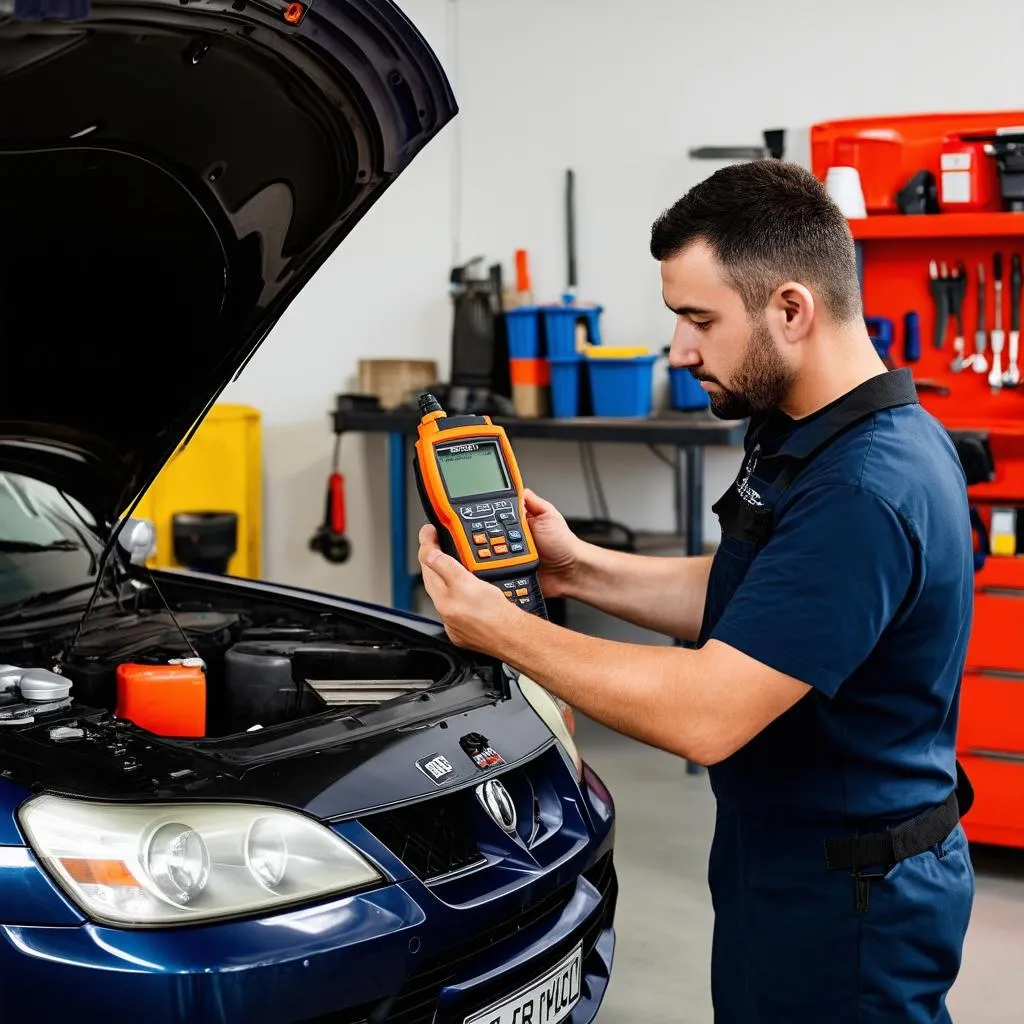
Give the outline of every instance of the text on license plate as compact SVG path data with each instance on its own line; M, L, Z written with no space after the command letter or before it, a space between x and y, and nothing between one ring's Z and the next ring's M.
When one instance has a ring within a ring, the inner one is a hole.
M581 991L582 949L578 946L572 953L541 978L486 1010L466 1018L464 1024L558 1024L569 1016L579 1000Z

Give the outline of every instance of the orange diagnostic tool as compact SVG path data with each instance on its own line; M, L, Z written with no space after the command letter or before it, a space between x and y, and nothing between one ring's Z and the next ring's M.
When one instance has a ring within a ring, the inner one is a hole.
M521 475L505 431L487 416L471 415L448 416L432 394L422 394L419 400L421 418L415 450L414 467L417 485L426 514L438 532L442 549L457 559L474 574L500 588L509 600L527 611L547 618L546 608L536 575L540 560L526 521Z

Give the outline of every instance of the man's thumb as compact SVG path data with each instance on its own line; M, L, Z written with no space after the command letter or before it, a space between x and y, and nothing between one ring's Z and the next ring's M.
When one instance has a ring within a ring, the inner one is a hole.
M460 572L466 571L462 565L453 557L438 549L427 558L426 565L446 583L452 582Z
M546 511L550 510L552 506L533 491L528 488L524 490L524 499L527 510L531 515L536 516L540 515Z

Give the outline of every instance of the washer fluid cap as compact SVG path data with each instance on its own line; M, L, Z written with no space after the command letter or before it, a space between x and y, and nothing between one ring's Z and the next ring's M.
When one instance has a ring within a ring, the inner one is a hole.
M11 665L4 664L0 664L0 693L15 689L25 671L23 668Z
M49 670L41 668L33 668L24 672L21 678L19 686L22 698L29 701L48 702L66 699L70 694L72 684L70 680Z

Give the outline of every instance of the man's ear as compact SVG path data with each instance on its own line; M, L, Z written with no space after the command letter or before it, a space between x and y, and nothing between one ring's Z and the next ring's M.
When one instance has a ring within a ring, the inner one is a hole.
M813 324L816 311L814 297L807 287L797 282L791 281L780 286L773 294L770 305L770 313L784 339L791 343L801 341L809 335Z

